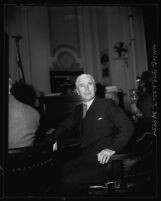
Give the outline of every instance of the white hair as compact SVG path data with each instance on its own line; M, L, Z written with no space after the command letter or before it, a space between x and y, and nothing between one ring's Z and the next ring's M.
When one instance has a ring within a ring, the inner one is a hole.
M78 84L81 79L87 77L91 79L95 86L95 81L92 75L88 74L82 74L78 76L75 82L76 88L78 88Z

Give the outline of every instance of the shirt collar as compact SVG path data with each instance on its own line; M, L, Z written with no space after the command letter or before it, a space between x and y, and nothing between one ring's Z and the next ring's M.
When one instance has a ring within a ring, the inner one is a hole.
M95 98L92 99L92 100L85 102L82 103L87 105L87 111L93 102Z

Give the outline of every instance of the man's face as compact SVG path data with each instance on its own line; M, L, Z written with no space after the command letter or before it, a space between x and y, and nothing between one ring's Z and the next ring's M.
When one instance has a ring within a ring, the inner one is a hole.
M91 78L89 77L85 77L81 79L80 79L78 83L77 90L78 96L79 94L84 102L85 100L85 102L93 99L95 95L95 84Z

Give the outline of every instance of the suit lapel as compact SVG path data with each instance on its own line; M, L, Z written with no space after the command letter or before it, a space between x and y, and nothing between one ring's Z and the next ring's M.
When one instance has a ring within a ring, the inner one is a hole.
M89 118L91 116L93 116L93 112L95 112L98 104L97 105L98 101L98 99L96 96L93 102L89 108L84 119L85 120ZM83 109L82 108L82 110L83 110Z

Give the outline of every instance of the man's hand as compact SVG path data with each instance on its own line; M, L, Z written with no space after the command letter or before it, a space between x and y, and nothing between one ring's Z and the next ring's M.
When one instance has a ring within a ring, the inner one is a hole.
M103 150L97 154L98 160L100 163L100 164L104 164L108 162L110 158L115 152L115 151L109 149L105 149Z
M58 147L57 143L56 141L53 145L53 152L57 151Z

